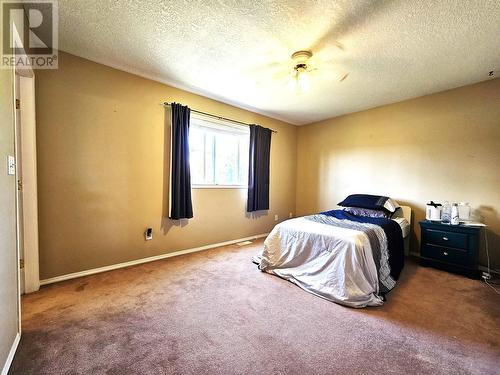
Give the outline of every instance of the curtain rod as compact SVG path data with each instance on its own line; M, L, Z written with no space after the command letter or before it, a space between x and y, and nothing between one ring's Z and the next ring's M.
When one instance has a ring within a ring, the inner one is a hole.
M215 115L205 112L193 109L190 109L191 112L193 112L204 115L208 116L221 120L229 121L235 123L247 126L253 125L254 124L250 124L236 120L227 118L225 117ZM170 106L171 104L172 103L164 102L163 105L166 106ZM276 130L272 129L269 129L274 133L278 133Z

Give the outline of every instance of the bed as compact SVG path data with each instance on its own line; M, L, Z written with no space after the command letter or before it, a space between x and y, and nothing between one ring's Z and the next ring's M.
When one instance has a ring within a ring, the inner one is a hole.
M287 220L275 226L264 242L264 250L254 259L261 271L278 276L295 284L308 292L333 302L352 307L380 306L384 303L386 294L394 288L404 264L404 257L408 252L411 217L411 209L406 206L401 206L390 218L376 218L353 215L343 209L327 211L317 214Z

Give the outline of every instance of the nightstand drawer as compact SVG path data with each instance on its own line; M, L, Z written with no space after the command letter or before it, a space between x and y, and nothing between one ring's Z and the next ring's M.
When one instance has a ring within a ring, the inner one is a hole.
M444 262L451 263L459 265L466 265L468 261L469 253L465 250L449 248L429 244L422 249L422 256L425 257L443 261Z
M426 240L428 244L437 245L448 247L460 249L468 249L468 235L463 233L451 232L432 229L426 229Z
M481 228L462 225L457 225L453 226L437 222L432 222L424 220L420 222L421 232L421 264L425 266L432 266L454 272L466 273L470 277L476 278L479 274L477 260L478 262L479 239Z

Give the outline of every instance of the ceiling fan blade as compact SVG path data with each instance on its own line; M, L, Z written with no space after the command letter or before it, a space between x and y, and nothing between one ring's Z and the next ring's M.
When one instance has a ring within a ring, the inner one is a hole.
M331 66L327 67L318 69L316 74L321 76L325 79L332 81L336 81L341 82L345 81L349 75L347 72L341 73L334 67Z
M254 79L256 84L264 86L278 82L281 83L288 81L291 76L291 70L287 69L287 67L282 64L280 67L272 69L262 71L257 73Z
M272 62L271 62L254 66L253 66L248 69L248 73L253 74L251 73L261 74L267 72L271 70L275 70L278 68L282 67L283 64L279 62L275 61L274 61Z
M314 54L311 60L321 64L336 63L346 58L346 53L336 48L325 47Z
M291 71L290 71L286 69L282 70L273 74L272 77L275 80L281 80L286 79L290 77L291 77Z

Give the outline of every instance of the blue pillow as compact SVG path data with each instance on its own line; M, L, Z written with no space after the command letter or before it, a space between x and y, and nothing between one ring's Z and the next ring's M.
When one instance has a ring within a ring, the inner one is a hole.
M381 196L365 194L354 194L350 195L337 205L344 207L357 207L375 210L385 210L391 213L395 212L399 207L399 206L396 202L385 196Z
M346 207L345 206L344 211L348 212L356 216L366 217L377 218L390 218L391 214L389 213L385 210L376 210L364 208L356 207Z

